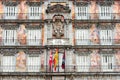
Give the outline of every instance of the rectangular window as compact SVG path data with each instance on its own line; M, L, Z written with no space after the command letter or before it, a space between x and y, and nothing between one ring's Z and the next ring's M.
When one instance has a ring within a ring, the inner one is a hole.
M40 45L41 43L41 36L42 32L41 34L41 29L37 30L28 30L28 38L27 36L28 42L27 40L28 44L29 45Z
M18 7L14 6L5 6L4 8L5 12L4 19L17 19Z
M102 45L112 45L113 39L113 30L112 29L108 29L102 30L101 28L100 33L101 46Z
M29 55L27 59L28 68L28 72L39 72L40 70L40 56L38 55Z
M107 55L102 55L102 60L101 61L102 67L102 71L113 71L114 67L114 59L113 55L109 54L105 54Z
M112 19L112 6L111 5L109 6L101 6L103 5L99 6L99 14L100 12L99 17L101 19Z
M13 56L3 56L2 59L2 66L3 72L14 72L15 70L15 57Z
M89 19L89 15L88 12L89 14L88 5L85 6L76 6L76 11L77 11L76 15L76 19L81 19L86 20L84 19Z
M76 45L88 45L89 41L89 34L88 29L76 29L75 33L76 41Z
M77 56L76 54L76 58L77 70L79 72L83 72L84 71L85 72L89 70L89 61L90 59L88 55L86 54L87 55L83 54L78 54Z
M30 6L29 9L29 13L28 18L31 19L41 19L42 17L41 12L42 14L42 8L38 6Z
M4 45L15 45L16 43L17 38L16 33L17 35L16 30L3 30L3 40L4 38L3 42L4 40Z

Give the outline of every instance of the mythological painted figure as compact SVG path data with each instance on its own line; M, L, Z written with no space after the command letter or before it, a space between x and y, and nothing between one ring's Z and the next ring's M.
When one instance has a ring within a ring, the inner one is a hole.
M17 54L16 63L16 71L22 71L20 72L26 71L26 56L24 52L22 51L21 51Z
M116 71L120 71L120 51L119 49L115 55L115 60L116 58L115 62L116 60Z
M22 0L18 6L19 10L18 8L18 19L27 19L27 14L28 16L27 12L28 14L28 6L26 5L26 1L24 0Z
M27 33L26 35L27 32L25 26L26 25L20 25L20 27L17 32L17 37L19 44L24 45L26 44Z
M94 70L99 70L100 67L100 55L99 55L99 50L93 50L90 56L91 66L90 66L91 70L95 71ZM93 69L95 69L93 70Z
M4 11L4 7L1 0L0 1L0 19L3 19Z
M117 22L115 29L115 35L114 40L115 44L120 44L120 24L118 23Z
M120 5L119 1L114 1L113 9L114 17L115 19L119 19L120 17Z
M99 35L99 31L97 29L95 24L93 24L90 29L90 41L95 44L99 44L100 42Z
M97 3L96 5L96 1L91 1L90 10L90 18L93 19L98 19L98 15L99 9Z
M0 46L2 43L2 36L3 30L0 26Z

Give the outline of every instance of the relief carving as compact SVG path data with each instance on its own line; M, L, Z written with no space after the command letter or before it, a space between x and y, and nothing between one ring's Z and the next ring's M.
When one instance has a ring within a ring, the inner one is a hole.
M53 19L53 24L52 22L53 30L53 38L60 38L64 37L64 17L60 15L56 16L54 16Z

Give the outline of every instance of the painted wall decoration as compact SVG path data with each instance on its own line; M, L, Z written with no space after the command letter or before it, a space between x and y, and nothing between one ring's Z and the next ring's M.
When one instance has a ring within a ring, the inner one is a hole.
M95 44L99 44L100 42L99 33L98 29L97 29L95 24L92 24L91 28L90 29L90 41Z
M98 14L97 14L99 11L98 4L97 6L96 1L91 1L90 10L90 18L93 19L98 19Z
M27 36L27 32L25 27L26 26L22 24L22 26L21 24L17 32L17 38L20 45L25 45L26 44Z
M3 30L0 26L0 46L2 43L2 36Z
M115 60L116 62L115 61L116 67L116 71L120 71L120 50L116 50L118 51L115 53Z
M120 17L120 13L119 15L120 11L120 5L119 1L114 1L113 9L114 17L115 19L119 19Z
M22 72L26 71L26 56L24 52L25 51L19 51L16 58L16 71L18 71Z
M26 0L22 0L18 6L18 19L27 19L28 11L28 6L26 4Z
M120 24L118 22L115 27L115 32L114 43L116 44L120 44Z
M2 3L2 1L0 1L0 19L3 19L4 11L4 7Z
M92 52L90 56L90 63L91 61L90 69L91 71L98 70L99 70L100 66L101 62L100 64L100 59L99 50L92 50Z
M44 61L45 57L44 54L41 54L41 69L39 70L44 71L45 70L44 67L45 69L44 65Z

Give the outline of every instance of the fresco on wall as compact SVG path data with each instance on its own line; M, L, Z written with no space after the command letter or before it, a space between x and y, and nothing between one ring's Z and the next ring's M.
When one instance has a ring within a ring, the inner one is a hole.
M0 46L2 43L2 36L3 30L0 26Z
M45 57L44 54L41 54L41 69L39 70L44 71L44 61Z
M26 56L24 52L23 51L19 51L16 58L16 71L18 71L22 72L26 71Z
M22 0L18 6L18 19L27 19L27 14L28 16L27 12L28 14L28 6L26 5L26 1L24 0Z
M98 29L97 29L95 24L92 24L91 28L90 29L90 41L94 44L99 44L100 42L99 36L99 32Z
M118 22L115 27L115 32L114 43L116 44L120 44L120 24Z
M19 30L18 28L17 35L18 43L21 45L25 45L26 43L27 36L27 32L25 27L26 26L22 24L21 26L20 24Z
M120 3L118 1L114 1L113 10L114 15L114 19L119 19L120 17L119 12L120 14Z
M120 50L116 50L118 51L115 53L115 60L116 62L115 61L116 65L116 71L120 71Z
M96 1L91 1L90 10L90 16L91 14L90 18L93 19L98 19L98 14L97 14L99 11L98 4L97 6Z
M0 19L4 18L3 17L4 9L4 7L1 0L0 2Z
M100 59L99 50L92 50L92 52L90 56L91 65L90 68L91 71L96 71L97 69L97 72L100 68Z

